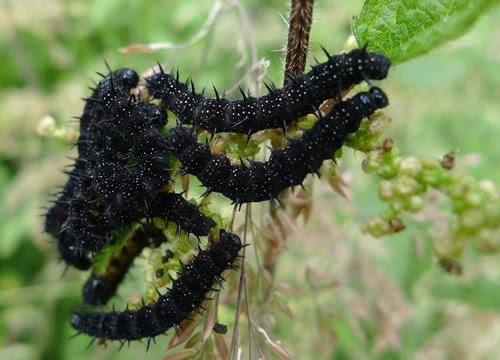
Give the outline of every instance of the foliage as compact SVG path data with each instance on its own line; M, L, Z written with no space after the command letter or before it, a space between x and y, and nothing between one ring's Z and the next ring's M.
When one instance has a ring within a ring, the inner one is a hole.
M455 38L464 33L476 20L482 14L495 4L499 4L498 0L427 0L423 1L419 0L402 1L398 0L385 1L381 0L367 0L364 4L360 16L353 18L353 31L359 44L367 44L369 48L384 53L395 63L403 62L429 51L439 45Z
M243 311L239 327L242 346L253 351L253 356L317 358L319 353L336 358L384 358L491 357L498 353L497 335L500 324L499 257L490 241L498 234L498 189L484 178L498 182L498 89L497 8L480 18L496 1L367 1L351 25L358 42L386 52L398 64L381 86L389 93L391 105L384 114L365 122L363 129L351 139L334 168L329 162L322 171L324 181L309 179L305 191L297 190L289 197L287 211L279 210L271 222L267 206L253 206L245 266L250 322ZM70 341L69 312L80 304L80 288L85 278L71 270L61 279L62 266L56 264L54 247L41 232L39 209L47 200L46 193L65 180L59 171L69 153L65 142L75 138L75 127L68 119L80 112L90 71L104 69L103 56L114 66L122 65L147 70L159 59L165 64L180 67L181 74L194 76L197 83L232 89L234 84L246 84L255 94L265 78L281 84L282 54L274 50L284 45L286 28L279 15L288 11L286 2L224 1L217 2L89 1L29 1L30 11L11 0L0 15L7 36L0 38L0 92L0 305L0 357L14 359L39 358L165 358L165 342L169 342L167 356L223 355L232 333L239 277L234 272L219 299L218 320L228 326L228 336L211 332L216 307L211 305L206 319L200 316L178 336L161 338L146 356L143 344L134 344L118 353L113 345L85 348L89 340L80 336ZM326 1L315 4L310 57L320 56L319 45L338 53L349 37L349 21L361 8L361 2ZM140 306L141 296L154 297L153 287L167 285L167 276L157 277L161 253L146 252L126 281L115 304ZM248 143L238 136L220 136L215 143L235 158L264 155L266 142L281 139L274 134L261 134ZM219 225L227 225L232 210L225 198L212 196L202 210L217 216ZM161 52L123 53L116 51L129 45L150 43L188 44ZM185 235L170 246L176 257L188 256L197 245ZM407 228L377 240L362 233L363 228L372 234L387 233L387 223L397 217ZM203 190L194 179L184 179L183 187L189 182L189 197L197 200ZM439 159L456 148L454 169L443 168ZM461 277L452 277L435 265L435 252L447 270L464 269ZM315 120L306 117L288 135L297 136ZM439 248L436 243L451 236L460 249ZM466 32L465 36L443 49L436 46ZM241 9L250 17L252 27L242 27ZM487 239L487 255L467 245L472 242L482 249ZM268 276L273 257L277 259L274 277ZM178 268L172 263L165 264L165 274ZM236 219L235 228L242 231L242 216ZM439 189L450 201L443 201L444 197L429 188ZM175 230L167 223L166 228L175 239ZM350 200L330 191L328 184ZM384 142L389 135L398 145ZM382 208L377 193L390 210ZM426 56L407 61L432 49ZM301 219L309 219L307 225L299 226Z

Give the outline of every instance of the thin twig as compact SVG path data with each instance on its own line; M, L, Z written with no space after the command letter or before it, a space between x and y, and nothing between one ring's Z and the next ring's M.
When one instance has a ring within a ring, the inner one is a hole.
M192 45L193 45L205 37L215 26L220 18L222 11L222 0L216 0L213 5L209 13L205 22L199 30L190 38L185 42L181 43L163 42L157 42L146 44L131 44L119 49L120 52L125 53L151 53L168 49L181 50Z
M257 47L255 38L255 34L248 15L245 9L239 0L224 0L224 2L233 7L237 12L241 22L241 26L243 30L244 38L249 46L251 59L251 64L250 68L254 70L256 76L251 77L251 80L253 80L253 93L258 95L259 85L259 75L257 72L261 68L255 65L259 63L257 53Z
M265 72L262 69L266 67L264 60L261 60L256 63L252 64L250 68L246 72L229 90L225 91L225 96L231 96L238 91L242 84L249 78L253 81L257 80L258 83L260 83L260 74Z
M253 243L254 255L256 260L256 264L259 271L262 269L262 266L259 254L257 250L258 245L256 241L257 237L255 226L255 222L253 219L253 217L251 213L249 217L251 226L250 230L251 234L251 238L253 239ZM260 211L261 215L264 212Z
M245 308L246 312L248 329L247 328L248 333L249 345L249 357L247 357L251 360L252 358L252 332L253 334L252 322L249 310L248 294L246 281L245 280L244 288ZM251 221L251 203L247 204L248 214L245 219L245 224L246 224ZM246 244L246 240L245 238L245 242ZM245 233L246 235L246 230Z
M239 286L238 289L234 327L231 343L230 351L231 359L237 359L238 350L239 346L239 333L240 311L244 289L246 289L245 264L246 245L247 229L247 225L249 220L250 208L250 204L245 205L245 217L244 230L242 238L243 249L242 252L242 258L240 270Z

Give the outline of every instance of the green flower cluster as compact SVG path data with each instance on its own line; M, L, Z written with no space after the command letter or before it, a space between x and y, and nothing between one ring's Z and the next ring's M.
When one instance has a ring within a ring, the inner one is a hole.
M147 287L144 297L151 302L156 301L158 296L157 289L165 287L171 282L171 278L177 278L176 272L181 271L181 263L186 263L191 260L199 246L206 247L200 243L200 240L179 229L176 223L172 222L166 222L161 219L155 219L155 226L163 230L169 241L159 249L146 248L144 252L148 265L145 275ZM208 206L209 200L205 199L200 205L199 210L206 215L215 221L217 225L210 231L209 240L212 240L212 236L218 233L220 228L227 228L227 221L221 217L221 215L210 210Z
M381 115L364 123L361 130L350 139L349 146L355 149L367 153L362 165L365 172L376 175L381 180L378 187L379 198L387 204L388 208L367 222L363 230L373 236L378 237L402 231L406 227L400 217L406 212L416 213L422 210L426 201L425 196L430 188L440 192L449 200L452 217L444 233L433 238L433 249L443 265L459 259L462 255L466 244L471 243L482 251L495 252L500 250L500 191L491 181L485 180L478 181L466 173L453 169L454 155L449 153L441 160L427 157L403 156L395 145L393 140L387 139L380 145L380 139L387 122Z

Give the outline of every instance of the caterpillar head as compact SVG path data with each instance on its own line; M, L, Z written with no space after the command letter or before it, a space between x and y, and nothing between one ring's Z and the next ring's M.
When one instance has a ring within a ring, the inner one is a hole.
M363 74L366 78L376 80L381 80L387 77L388 72L391 65L390 60L381 53L371 52L366 51L366 48L359 49L355 49L351 51L351 54L355 56L358 60L359 65L363 72Z
M372 87L369 92L372 96L372 100L371 100L375 105L376 108L381 108L386 107L389 103L387 96L380 88L376 87Z

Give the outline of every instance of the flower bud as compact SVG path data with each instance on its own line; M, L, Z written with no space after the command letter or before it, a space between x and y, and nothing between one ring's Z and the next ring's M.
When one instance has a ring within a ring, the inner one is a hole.
M384 201L388 201L389 200L394 196L393 187L391 182L386 180L382 180L384 181L381 181L378 187L378 194L380 199Z
M410 177L414 177L422 171L422 164L420 160L416 157L412 156L408 156L410 157L403 158L399 165L399 171L401 175L405 175Z
M380 237L388 234L391 232L390 229L389 223L380 217L375 217L371 219L370 219L363 229L364 232L369 234L375 237Z

